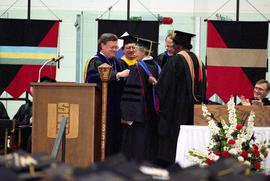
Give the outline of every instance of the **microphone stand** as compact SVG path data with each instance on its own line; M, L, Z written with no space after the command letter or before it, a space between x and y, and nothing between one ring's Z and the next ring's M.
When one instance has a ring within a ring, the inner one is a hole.
M40 82L41 75L41 71L45 66L51 62L55 62L55 59L53 58L48 60L41 66L40 70L39 68L38 78L38 82Z

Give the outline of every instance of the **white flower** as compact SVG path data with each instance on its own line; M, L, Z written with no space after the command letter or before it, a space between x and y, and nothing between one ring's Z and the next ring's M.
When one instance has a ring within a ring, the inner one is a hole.
M255 115L253 111L251 111L249 117L245 120L241 121L247 121L247 125L240 128L241 125L237 126L238 119L236 114L235 103L231 97L227 105L228 109L228 117L229 121L228 125L222 118L220 122L223 127L218 127L217 121L212 115L212 114L208 112L206 105L203 104L202 107L203 116L208 120L208 127L212 134L208 147L208 153L204 152L193 149L189 150L188 155L189 159L194 162L202 166L207 166L206 160L209 159L213 161L217 161L220 157L220 156L214 154L218 147L222 145L221 151L227 151L235 158L247 165L254 168L253 163L259 161L264 158L264 156L261 152L259 155L260 158L254 157L253 153L248 153L251 150L246 150L246 148L252 149L254 143L257 145L260 152L262 148L265 149L270 146L270 139L266 144L266 140L261 140L257 143L252 139L251 139L254 133L254 121ZM231 140L235 140L235 144L229 145L228 143L222 144L220 143L226 140ZM247 158L252 158L251 161L247 161L242 155L243 150L247 151ZM262 165L260 170L263 168Z
M229 128L225 121L222 119L221 122L222 126L224 130L228 130Z
M202 166L204 164L204 160L206 159L200 159L203 158L207 158L208 154L207 156L207 153L197 150L193 148L192 149L191 148L186 156L194 163L198 164Z
M215 120L211 120L209 121L208 122L208 126L213 135L219 134L220 129L216 124L214 121Z
M213 153L212 153L208 155L208 158L215 161L219 159L219 156L218 156Z
M233 145L234 147L234 149L236 149L238 153L242 151L242 144L243 142L241 140L237 139L235 144Z
M207 108L205 104L202 104L202 107L203 117L207 118L211 116L211 113L209 113Z
M237 149L233 149L235 148L229 150L230 155L231 154L236 155L238 153Z
M234 99L233 101L233 97L232 96L227 104L227 108L229 112L228 119L229 117L229 123L232 125L236 125L237 123L236 113Z
M238 156L238 160L241 162L245 160L244 159L242 156Z
M248 161L246 160L245 159L244 164L250 166L252 164Z
M226 137L229 139L233 139L232 134L235 130L235 128L234 130L235 126L230 126L226 133Z
M223 151L228 151L230 148L226 146L225 145L223 149L225 150Z

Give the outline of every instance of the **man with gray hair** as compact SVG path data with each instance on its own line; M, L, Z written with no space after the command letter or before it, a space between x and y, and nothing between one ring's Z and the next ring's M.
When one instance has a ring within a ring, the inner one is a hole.
M96 83L101 86L101 80L98 72L98 68L101 64L106 63L112 66L112 70L110 78L108 84L107 121L106 147L106 157L117 153L120 151L121 143L121 138L122 134L121 129L121 122L120 105L121 95L123 87L123 78L129 75L129 69L122 70L115 56L116 52L117 52L118 48L117 44L118 38L115 34L109 33L104 33L99 37L98 44L99 52L92 58L90 60L86 66L87 70L85 77L85 82L90 83Z

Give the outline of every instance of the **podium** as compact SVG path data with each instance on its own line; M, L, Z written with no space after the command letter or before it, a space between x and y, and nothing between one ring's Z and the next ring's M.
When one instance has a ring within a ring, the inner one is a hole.
M52 151L55 140L63 116L67 116L68 120L66 127L66 136L65 161L73 166L80 167L85 167L94 162L100 160L101 154L100 148L101 144L100 136L101 134L101 93L96 84L88 84L65 82L51 83L46 82L42 83L32 83L31 85L33 89L33 111L32 144L32 153L43 152L51 153ZM58 158L60 161L61 148L59 151Z
M254 105L252 106L242 106L238 105L234 108L236 108L236 113L239 117L243 118L249 115L250 111L254 111L255 115L254 126L259 127L270 127L270 106L264 106L262 107ZM228 114L227 105L206 105L210 113L214 114L215 118L218 120L225 119L223 120L228 121ZM202 116L202 112L201 105L194 105L194 125L204 126L208 126L208 121Z

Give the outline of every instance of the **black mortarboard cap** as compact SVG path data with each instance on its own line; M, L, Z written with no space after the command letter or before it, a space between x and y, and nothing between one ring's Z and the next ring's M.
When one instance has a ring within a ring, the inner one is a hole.
M203 180L208 180L209 172L207 169L200 168L199 166L195 165L196 166L191 166L186 168L180 169L175 169L171 171L169 169L170 175L170 181L180 181L178 180L185 181Z
M138 38L137 44L139 47L143 47L144 48L150 52L152 51L154 43L155 44L156 44L158 43L151 40L142 38Z
M152 177L143 173L140 171L138 163L134 161L127 160L122 154L117 154L110 157L106 158L106 160L101 162L97 162L91 165L90 167L86 168L76 168L74 171L74 175L77 181L85 180L106 181L116 180L125 181L133 180L136 181L146 181L151 180Z
M131 43L136 43L137 42L137 38L131 35L126 32L121 36L120 35L119 39L123 39L123 45L125 45Z
M185 32L175 30L173 34L174 40L175 43L178 44L188 44L186 43L190 44L191 40L191 38L195 36L195 34L193 34Z

